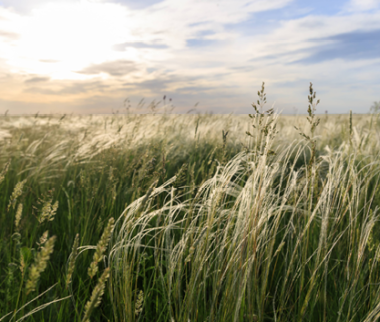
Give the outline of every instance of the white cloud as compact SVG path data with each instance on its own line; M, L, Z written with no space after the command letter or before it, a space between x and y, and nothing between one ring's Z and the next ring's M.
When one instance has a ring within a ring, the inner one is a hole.
M287 4L292 0L275 0L269 3L262 0L251 1L237 0L233 2L226 0L215 1L185 0L181 1L169 0L156 4L148 9L133 12L123 5L94 0L82 0L78 2L52 2L46 3L38 2L39 6L31 11L31 15L25 16L16 14L11 10L0 8L1 16L9 16L8 20L0 21L0 31L5 35L19 35L19 39L6 42L0 39L0 46L1 58L5 59L12 72L41 74L56 79L84 79L89 76L80 75L74 72L92 64L99 64L103 62L125 59L147 64L151 61L163 61L173 58L172 50L180 50L186 48L186 39L196 37L199 31L208 29L217 32L207 38L222 39L235 39L239 35L223 30L223 24L230 23L237 23L248 18L250 13L278 8ZM115 45L127 42L152 42L156 43L170 46L169 50L156 50L152 48L145 50L130 48L121 53L113 50ZM47 64L46 61L57 61L53 64ZM194 26L199 23L203 24Z
M233 38L239 36L236 34L223 31L222 25L230 23L239 23L249 18L250 14L269 10L278 9L285 6L294 0L276 0L270 1L258 0L254 1L238 0L233 1L227 0L212 0L208 1L196 0L182 0L179 2L176 0L166 0L136 14L133 18L136 22L140 22L139 27L136 31L136 34L143 38L158 37L165 39L173 47L177 49L185 47L187 38L195 37L199 31L206 30L213 30L219 32L219 37L228 38Z
M378 9L380 5L380 0L351 0L348 4L346 11L349 12L366 11L369 10Z
M270 34L259 37L255 37L257 41L253 44L243 49L247 53L251 52L254 57L266 56L272 54L279 55L283 53L290 53L297 50L317 47L332 42L332 40L324 40L324 42L316 42L315 40L360 30L365 31L380 29L380 13L368 14L360 13L348 16L317 16L311 15L297 19L286 21L282 21L280 26ZM293 60L296 57L289 57Z
M49 0L1 0L1 5L11 11L19 14L28 15L34 10L40 8L53 1ZM55 3L62 2L67 3L65 4L76 2L79 0L54 0Z

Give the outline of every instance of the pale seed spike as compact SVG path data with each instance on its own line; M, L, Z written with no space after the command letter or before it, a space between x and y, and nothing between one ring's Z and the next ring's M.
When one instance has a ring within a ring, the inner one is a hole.
M11 206L12 206L13 210L16 204L17 200L17 199L20 195L21 196L24 185L26 183L26 179L22 181L17 183L12 193L9 203L7 210L8 208L8 212Z
M10 160L9 160L4 167L1 173L0 174L0 183L4 180L5 176L5 175L8 171L10 163Z
M23 204L19 204L16 212L15 221L15 230L18 231L19 229L19 224L22 216Z
M73 271L74 273L75 264L78 253L79 239L79 234L76 234L76 235L72 249L68 266L68 269L66 277L66 288L68 288L71 282Z
M136 319L142 311L143 307L144 295L144 293L141 289L138 296L138 297L136 301L135 308L135 313Z
M94 308L98 307L101 301L101 298L104 293L105 285L106 282L109 276L109 268L106 268L101 276L98 281L98 282L93 291L90 299L87 303L85 307L85 313L82 322L90 322L89 318Z
M46 269L47 263L53 251L54 245L57 236L53 236L47 240L45 244L37 254L35 258L34 264L30 267L29 272L29 277L26 283L26 293L27 295L31 292L35 290L37 284L40 276L42 272Z
M112 231L114 227L114 219L112 216L109 220L107 225L102 235L100 240L97 245L95 254L94 255L93 260L88 269L88 275L89 275L91 279L97 273L98 269L98 263L103 259L104 253L107 247Z

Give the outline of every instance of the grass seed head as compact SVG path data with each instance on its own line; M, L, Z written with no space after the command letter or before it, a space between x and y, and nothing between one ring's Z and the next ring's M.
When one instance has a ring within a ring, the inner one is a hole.
M18 231L19 229L19 225L22 215L23 205L21 202L18 206L16 213L15 220L15 230Z
M109 268L106 268L101 276L98 281L98 282L93 291L90 299L87 303L85 307L85 313L82 322L90 322L90 316L94 308L98 307L101 302L101 298L104 294L105 284L109 276Z
M14 209L17 201L17 198L21 196L23 188L26 182L26 179L22 181L17 183L12 193L8 206L8 212L11 207Z
M140 313L141 313L143 308L144 294L142 290L140 290L139 294L136 301L135 308L135 316L138 317Z
M10 163L10 161L8 161L4 167L1 173L0 174L0 183L4 180L5 176L8 171Z
M40 216L39 219L38 218L40 224L44 222L45 220L48 221L53 221L58 207L58 201L56 201L52 206L51 204L52 200L49 200L45 202L42 208L42 211Z
M30 267L29 272L29 277L26 283L26 294L28 294L36 289L37 284L39 279L42 272L46 269L47 263L53 251L54 245L57 236L53 236L47 240L45 244L37 254L35 258L34 264Z
M98 263L103 259L105 250L106 250L108 244L114 227L114 219L112 216L109 220L107 225L102 235L100 240L97 245L93 260L88 269L88 275L92 278L97 273L98 269Z
M37 241L37 245L41 248L44 245L48 238L49 232L47 231L46 230L40 238L38 243Z
M78 255L79 238L79 234L76 234L76 235L72 249L71 255L70 256L70 260L68 266L68 271L66 277L66 287L67 289L71 282L72 275L74 271L76 259Z

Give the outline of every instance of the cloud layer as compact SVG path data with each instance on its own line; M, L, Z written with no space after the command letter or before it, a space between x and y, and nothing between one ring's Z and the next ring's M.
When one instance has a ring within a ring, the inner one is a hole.
M269 108L274 102L277 108L285 113L306 112L309 83L312 82L321 100L319 112L346 113L351 109L357 113L367 113L373 101L379 100L380 76L377 72L380 64L380 0L338 0L333 4L326 1L325 10L315 7L304 0L251 0L181 0L142 0L138 2L130 0L73 0L61 2L45 0L0 0L0 112L35 113L35 106L41 105L40 110L60 113L71 110L81 113L108 113L123 106L122 102L127 96L135 106L141 98L160 100L164 95L173 99L174 112L185 113L199 101L198 111L220 113L251 113L250 104L257 99L256 94L265 80Z

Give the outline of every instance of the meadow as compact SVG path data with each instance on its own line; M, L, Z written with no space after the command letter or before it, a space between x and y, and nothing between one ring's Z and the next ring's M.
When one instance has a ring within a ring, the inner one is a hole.
M0 116L0 321L166 321L170 322L207 321L299 321L378 321L380 317L380 157L380 122L377 114L316 115L318 103L311 84L305 104L306 115L286 116L267 108L264 83L250 115L187 114L183 115L165 114L64 115Z

